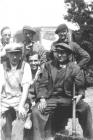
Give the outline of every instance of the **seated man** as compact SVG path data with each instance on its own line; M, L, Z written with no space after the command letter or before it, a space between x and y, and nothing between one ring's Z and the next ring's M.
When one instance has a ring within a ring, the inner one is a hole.
M31 139L31 110L35 104L36 96L35 86L36 80L37 80L39 75L41 72L40 64L40 60L39 56L37 52L33 51L29 56L28 60L30 65L32 75L32 79L30 83L30 87L28 93L29 91L28 96L25 106L28 107L29 111L29 113L25 123L24 135L24 139L26 140L30 139L29 140ZM30 118L29 116L30 114Z
M75 83L76 93L75 97L76 97L77 110L77 114L79 119L79 122L83 130L83 133L84 137L92 139L93 137L92 132L93 134L92 126L91 121L92 123L92 117L89 105L82 100L84 96L84 77L82 71L78 65L72 62L70 62L69 58L71 57L72 51L68 44L62 43L58 43L52 51L52 60L45 64L45 68L43 70L42 76L39 78L38 79L36 83L37 87L36 91L37 95L37 103L33 109L32 110L32 116L33 128L32 126L33 134L33 140L39 140L46 139L50 139L51 136L52 138L51 130L50 132L48 128L47 130L49 120L55 111L59 108L62 110L61 121L63 127L60 127L64 129L65 127L66 122L67 122L69 117L71 117L72 111L73 88L73 83Z
M35 91L35 86L36 80L37 80L39 75L41 72L40 64L40 60L39 56L37 52L33 51L32 54L29 55L29 62L31 70L32 75L32 79L31 84L29 89L29 93L31 94L27 95L31 98L30 99L34 98L36 94Z
M7 60L6 65L0 64L0 85L1 103L1 121L3 121L4 122L2 126L2 131L4 135L5 139L6 140L11 140L12 127L12 123L16 118L16 111L17 111L19 115L24 116L26 115L26 111L24 107L28 92L28 91L32 77L29 64L23 61L22 56L22 52L23 44L19 43L11 43L6 46L6 54L8 59Z

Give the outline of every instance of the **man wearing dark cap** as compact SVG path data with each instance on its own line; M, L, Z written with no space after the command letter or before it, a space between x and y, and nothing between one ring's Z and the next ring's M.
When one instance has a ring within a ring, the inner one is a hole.
M69 30L66 24L60 24L57 28L55 32L58 36L59 38L57 41L52 44L51 49L55 48L55 45L58 43L62 43L63 42L70 45L70 46L73 51L74 60L76 61L81 68L84 68L88 62L89 62L90 58L89 54L76 43L71 41L70 41L69 37L68 33L69 35Z
M34 51L38 52L38 53L40 57L40 61L42 66L46 61L46 53L43 47L44 46L41 46L38 42L37 44L34 40L33 42L33 37L36 33L36 31L32 28L29 26L24 26L23 29L23 33L25 37L24 46L25 44L24 54L25 52L26 61L28 61L29 55Z
M68 44L64 43L58 43L52 51L52 60L46 63L43 71L41 76L38 78L37 83L37 87L36 91L37 95L37 103L35 107L33 108L32 112L33 132L33 140L40 140L47 139L52 140L55 133L52 133L49 125L50 123L51 117L53 117L52 120L55 116L54 113L59 110L61 111L58 122L61 121L60 126L61 124L61 130L65 130L64 129L69 117L71 117L72 108L73 90L73 86L71 85L75 84L76 93L75 94L77 109L77 115L79 119L79 122L83 130L83 133L84 137L88 138L92 138L92 123L91 125L92 120L91 113L89 105L82 100L84 97L84 79L82 70L80 70L80 67L76 64L70 61L70 56L73 52ZM57 121L56 124L56 132L60 132L59 127ZM54 121L52 125L54 125Z

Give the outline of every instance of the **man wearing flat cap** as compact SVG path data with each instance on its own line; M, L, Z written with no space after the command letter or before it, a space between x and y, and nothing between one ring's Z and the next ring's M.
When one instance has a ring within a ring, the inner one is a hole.
M60 24L55 31L55 34L57 34L59 38L57 41L53 42L52 47L51 45L51 49L55 48L55 45L58 43L62 43L63 42L70 45L70 46L73 51L74 56L73 54L74 58L74 59L80 67L81 68L85 68L85 67L89 61L90 59L90 55L83 49L75 42L70 41L69 37L68 33L69 35L69 30L66 24Z
M73 86L71 85L75 84L76 93L74 98L76 99L77 115L79 119L79 122L83 130L83 133L84 137L88 138L92 138L92 131L93 133L91 121L92 123L92 120L91 113L89 105L82 100L84 97L84 78L83 73L79 66L73 62L70 61L70 56L73 52L68 44L64 43L57 43L52 51L52 60L46 63L41 76L38 78L37 83L37 87L36 91L37 95L37 102L36 106L32 109L32 113L33 131L32 129L33 135L33 140L41 140L46 139L44 140L50 139L48 140L53 139L55 132L60 132L60 127L62 132L62 130L64 130L67 123L69 117L71 117L72 109L73 90ZM58 117L59 115L58 120L57 119L55 123L55 113L59 112ZM52 118L52 125L50 128L50 122ZM60 120L60 124L58 123ZM55 124L56 122L56 126L55 128ZM58 126L60 125L61 127ZM55 130L54 132L52 131Z
M32 79L31 70L29 64L24 61L23 60L22 56L22 52L24 45L20 43L11 43L7 45L6 45L5 49L6 49L7 60L6 65L0 64L0 85L1 103L1 118L2 122L4 122L2 129L5 139L6 140L11 140L12 124L12 123L16 118L16 112L17 110L18 114L23 116L26 115L26 111L24 107L27 96L30 83Z
M37 43L34 41L33 42L33 37L36 33L36 31L32 28L29 26L24 26L23 29L23 33L25 37L25 39L24 43L25 47L24 54L25 52L26 61L28 61L29 55L34 51L38 52L39 57L40 55L40 61L42 66L46 61L46 53L42 45L41 47L41 44Z

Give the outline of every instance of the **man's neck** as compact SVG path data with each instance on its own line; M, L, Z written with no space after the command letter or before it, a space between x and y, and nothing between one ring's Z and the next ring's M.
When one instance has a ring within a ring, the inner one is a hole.
M11 70L16 70L17 66L18 65L11 65Z
M25 40L26 44L34 43L33 42L35 41L28 39Z
M37 70L31 70L32 72L32 77L34 78L36 74Z
M64 38L66 39L59 39L58 42L60 43L64 42L64 43L68 44L69 42L68 38Z

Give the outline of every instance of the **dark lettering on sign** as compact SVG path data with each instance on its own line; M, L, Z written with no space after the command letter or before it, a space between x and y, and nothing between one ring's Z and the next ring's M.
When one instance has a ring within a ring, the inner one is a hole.
M43 39L50 40L52 41L56 39L55 36L54 32L53 32L48 31L44 33L43 38Z

